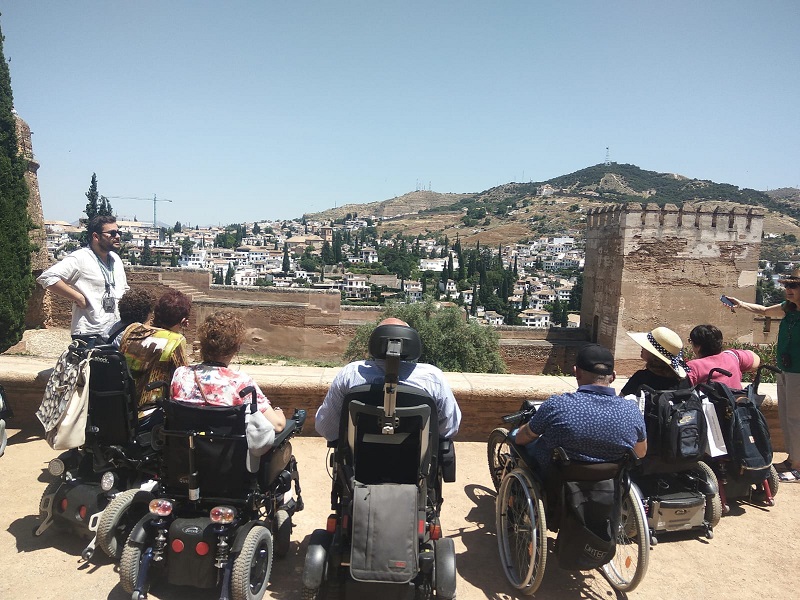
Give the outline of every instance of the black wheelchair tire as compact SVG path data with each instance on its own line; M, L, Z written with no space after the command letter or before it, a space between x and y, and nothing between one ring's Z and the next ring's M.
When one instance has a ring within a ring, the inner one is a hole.
M487 444L487 461L491 479L496 491L499 490L505 465L502 460L503 454L503 449L507 444L508 429L500 427L493 430L490 435Z
M716 474L710 466L702 461L698 463L698 467L703 473L707 481L713 483L718 491L712 498L706 498L706 505L704 517L712 529L717 526L722 517L723 511L722 503L719 492L720 488Z
M126 542L121 554L119 572L121 586L126 593L133 594L139 574L142 557L142 545L133 543ZM146 582L145 589L140 591L145 594L149 591L149 582Z
M275 514L273 526L274 546L274 552L277 557L282 558L288 555L290 548L292 528L292 522L291 517L286 510L278 510Z
M109 557L115 560L119 559L130 531L135 522L130 523L130 519L127 519L129 526L121 526L136 494L139 489L132 489L121 492L115 496L103 511L99 520L96 534L97 538L96 543Z
M271 573L273 554L273 539L270 530L266 527L257 525L248 532L241 550L234 561L231 578L231 600L260 600L265 594ZM265 556L259 556L263 552ZM260 564L262 560L265 564Z
M454 541L450 538L441 538L434 541L435 575L435 588L436 598L440 598L444 600L453 600L456 596L456 555Z

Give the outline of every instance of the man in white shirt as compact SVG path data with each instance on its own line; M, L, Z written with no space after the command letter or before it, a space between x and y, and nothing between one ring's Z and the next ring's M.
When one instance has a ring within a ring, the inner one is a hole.
M340 417L344 398L351 388L367 384L383 383L385 378L385 360L354 361L343 367L335 377L316 415L315 430L329 441L337 440L339 436ZM402 361L399 370L399 382L425 391L431 396L437 407L439 436L445 438L452 438L458 431L461 418L461 412L450 387L442 371L433 365ZM394 318L383 320L379 325L399 325L409 327L404 321Z
M115 251L120 248L120 233L113 216L103 215L92 218L88 224L89 246L72 252L61 261L47 269L37 278L37 282L44 288L73 302L71 329L72 337L88 340L104 335L111 326L119 320L118 301L129 288L121 259Z

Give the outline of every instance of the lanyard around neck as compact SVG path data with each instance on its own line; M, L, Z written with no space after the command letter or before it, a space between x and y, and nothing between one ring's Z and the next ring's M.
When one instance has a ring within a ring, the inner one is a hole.
M109 253L108 258L111 263L111 267L107 266L93 250L92 251L101 269L101 273L104 279L106 287L106 291L108 291L110 287L115 287L115 278L113 269L114 263L113 258Z

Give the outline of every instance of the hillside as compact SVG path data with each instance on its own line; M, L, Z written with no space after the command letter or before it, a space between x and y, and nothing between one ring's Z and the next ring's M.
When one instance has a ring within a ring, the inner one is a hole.
M475 194L443 194L427 191L418 191L380 202L358 205L353 204L306 216L311 219L324 220L344 217L348 212L374 216L395 217L381 223L379 230L407 235L447 235L452 239L457 235L466 243L498 244L518 241L538 236L580 231L585 209L607 203L624 203L628 202L690 204L729 206L733 203L758 206L766 210L764 233L800 235L800 189L788 188L763 192L705 180L691 179L678 174L646 171L633 164L600 164L542 182L508 183Z

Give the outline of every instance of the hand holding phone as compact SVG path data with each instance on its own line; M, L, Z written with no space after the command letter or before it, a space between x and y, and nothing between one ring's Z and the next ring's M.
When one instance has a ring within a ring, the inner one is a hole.
M731 312L735 312L735 304L725 295L720 295L720 300L723 304L731 309Z

